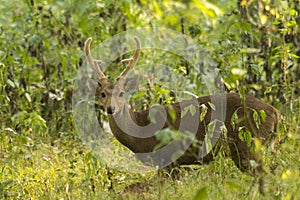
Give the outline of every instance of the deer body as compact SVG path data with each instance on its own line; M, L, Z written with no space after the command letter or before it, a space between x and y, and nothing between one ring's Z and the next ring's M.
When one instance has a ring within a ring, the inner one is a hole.
M99 78L99 86L96 94L100 96L100 100L108 114L109 124L112 132L118 141L135 153L146 153L153 152L160 142L154 133L166 128L177 130L184 133L194 133L196 141L203 144L207 130L207 125L213 120L217 120L222 121L227 130L227 137L222 135L217 138L217 142L212 151L201 154L199 147L192 145L183 148L184 144L179 142L174 145L174 150L185 149L184 153L176 159L176 164L188 164L203 163L212 161L214 156L214 152L217 152L221 145L219 144L227 144L230 150L231 157L239 169L243 171L254 173L263 171L260 163L254 170L251 166L250 160L260 162L256 155L252 152L246 142L241 140L238 135L241 128L244 128L250 131L253 137L260 139L263 145L272 138L271 132L276 132L278 128L278 118L277 110L273 107L252 96L246 96L244 102L238 93L229 93L223 96L226 100L226 115L224 120L218 117L221 112L222 108L217 104L214 112L208 103L212 103L212 99L218 102L222 96L215 95L196 98L165 106L154 106L156 111L151 120L149 116L152 108L150 109L137 112L129 108L123 96L126 91L126 77L135 65L138 59L140 48L140 43L139 38L135 37L137 48L132 59L125 60L125 62L129 62L128 66L117 79L116 83L110 83L107 78L98 66L99 61L93 59L90 53L90 49L91 37L87 40L85 48L86 55L90 65ZM202 109L197 109L195 113L188 112L183 115L182 110L191 105L200 108L202 104L208 108L207 113L202 121L198 120ZM252 116L254 112L260 112L262 109L267 116L261 122L258 127ZM232 122L232 116L236 113L239 119L233 127ZM170 115L169 108L175 112L175 117Z
M272 138L271 132L277 132L278 122L277 110L273 107L263 102L252 96L247 96L246 98L245 105L241 104L242 100L238 94L234 93L227 93L226 98L227 106L226 115L224 123L227 129L227 133L228 141L225 142L223 136L219 139L221 143L227 143L231 152L231 157L238 167L243 171L249 170L250 166L250 160L257 160L251 152L245 141L242 141L238 136L240 127L245 127L250 130L254 137L259 138L262 142L263 145ZM135 153L147 153L152 152L154 148L161 142L154 136L155 131L159 131L161 127L157 127L157 130L153 130L153 136L149 137L136 137L129 135L127 131L124 131L124 126L132 123L132 121L137 125L141 127L148 126L151 122L148 117L149 115L149 110L145 110L140 112L133 111L126 106L123 112L117 113L115 116L109 115L109 123L113 134L118 141ZM211 153L202 158L195 156L191 156L191 152L196 152L200 149L195 149L191 146L183 156L176 160L176 164L195 164L205 162L209 162L213 160L213 155ZM168 114L168 116L163 128L170 128L178 130L180 122L185 120L185 117L181 118L181 114L179 104L176 103L171 105L176 112L176 119L174 122ZM196 135L196 139L199 141L203 141L205 136L207 127L206 126L211 120L211 108L207 108L209 109L204 119L203 123L199 123ZM266 119L262 123L258 130L252 117L253 109L258 112L262 110L266 113ZM192 101L193 102L197 101L198 105L207 104L211 101L211 96L206 96L204 97L200 97ZM240 120L234 129L231 124L233 115L236 110ZM199 118L199 112L193 118L198 121ZM245 113L244 107L247 107L246 112L248 112L249 117ZM190 105L191 101L186 101L186 105ZM131 130L131 132L135 131L139 132L139 130ZM166 110L170 107L163 107ZM217 144L215 148L220 148ZM189 115L188 118L191 119L191 115ZM192 120L191 123L195 123Z

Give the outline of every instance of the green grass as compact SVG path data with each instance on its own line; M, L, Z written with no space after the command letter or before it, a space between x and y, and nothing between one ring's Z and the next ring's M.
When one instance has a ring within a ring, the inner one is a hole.
M287 135L284 143L277 149L267 148L265 152L265 169L269 172L265 179L265 197L259 194L257 181L251 176L241 173L235 166L231 160L226 158L221 154L216 157L215 161L208 165L198 166L186 166L181 168L178 179L172 179L166 175L162 176L155 172L150 172L142 174L136 174L118 171L109 168L93 157L77 137L75 133L64 134L61 138L49 144L45 141L40 141L36 138L32 138L6 130L1 132L0 197L6 199L194 199L198 191L198 199L300 199L300 183L299 134L292 132L298 130L291 130Z

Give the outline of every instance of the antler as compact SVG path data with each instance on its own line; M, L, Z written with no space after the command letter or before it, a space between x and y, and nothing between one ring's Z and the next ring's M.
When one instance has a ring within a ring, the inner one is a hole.
M136 43L136 49L134 54L132 58L122 60L121 62L123 63L125 62L129 62L128 66L125 69L120 75L118 78L118 79L123 78L121 79L126 79L126 78L130 72L134 67L135 66L140 55L141 42L140 41L138 37L136 36L135 35L134 39Z
M101 60L97 60L93 59L92 55L90 53L90 46L92 39L90 36L86 41L85 44L85 51L86 57L89 63L94 71L98 76L100 80L104 79L108 79L107 78L104 73L100 69L98 64L101 64L102 62Z

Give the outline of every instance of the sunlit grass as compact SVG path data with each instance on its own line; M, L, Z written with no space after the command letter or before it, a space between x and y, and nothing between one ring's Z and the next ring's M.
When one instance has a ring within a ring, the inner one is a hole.
M208 199L284 199L295 199L299 198L300 185L299 160L299 137L294 136L286 141L276 153L267 151L265 155L265 168L269 173L265 179L265 186L266 196L260 196L258 188L258 183L254 178L239 171L231 160L226 158L221 154L216 157L215 161L208 165L198 166L186 166L181 168L178 179L173 179L167 175L160 175L156 171L142 174L136 174L110 169L92 156L85 148L78 139L62 138L53 145L42 143L36 143L32 140L26 139L20 140L20 137L6 132L1 132L1 166L1 184L0 191L1 198L16 199L84 199L88 198L99 199L193 199L199 190L205 191ZM10 139L10 143L5 143L4 140Z

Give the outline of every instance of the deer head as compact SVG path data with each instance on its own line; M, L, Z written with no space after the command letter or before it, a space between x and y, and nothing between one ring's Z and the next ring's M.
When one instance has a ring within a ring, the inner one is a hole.
M133 83L133 79L126 79L131 71L137 63L140 53L140 42L139 38L135 35L134 39L136 43L136 49L134 54L132 58L122 60L121 62L127 64L127 66L124 70L115 81L114 83L110 82L107 77L99 67L103 62L100 60L95 60L92 56L90 50L90 46L92 39L90 36L85 43L85 53L89 64L93 70L96 74L98 79L98 84L96 93L100 96L100 101L103 106L105 110L108 114L113 115L121 111L125 108L127 104L124 98L124 94L129 90L130 90L135 83Z

